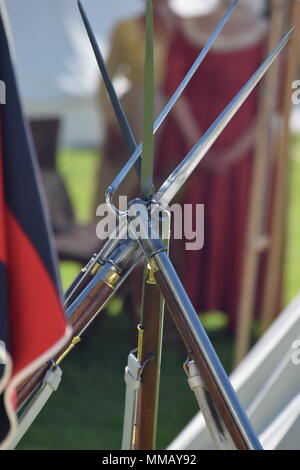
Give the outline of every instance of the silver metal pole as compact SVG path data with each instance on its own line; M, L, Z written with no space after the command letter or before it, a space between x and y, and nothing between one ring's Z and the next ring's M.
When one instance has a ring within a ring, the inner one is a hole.
M189 298L186 293L178 276L171 262L166 253L161 252L154 255L153 257L166 283L173 295L179 307L183 314L185 319L202 354L205 359L214 378L234 419L239 430L249 448L253 450L262 450L262 447L245 412L240 404L235 392L227 375L207 335Z

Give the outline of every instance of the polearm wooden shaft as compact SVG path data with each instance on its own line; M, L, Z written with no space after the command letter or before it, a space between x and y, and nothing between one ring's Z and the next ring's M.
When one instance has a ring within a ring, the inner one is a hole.
M74 311L74 315L70 319L70 323L73 329L73 338L77 336L82 330L95 316L111 296L114 292L113 288L109 286L102 281L99 281L87 296L80 306ZM18 387L17 394L17 408L19 408L29 397L34 390L42 381L51 364L47 362L42 366L31 376ZM67 345L58 353L54 359L54 363L67 349Z
M248 351L250 343L251 329L254 311L258 270L261 253L269 247L269 238L265 228L267 200L270 189L270 177L271 163L269 155L270 149L271 117L275 112L278 91L279 71L280 63L276 62L266 75L262 90L257 129L256 150L254 158L250 198L249 219L247 233L247 237L238 314L237 336L235 346L234 361L237 365ZM271 0L272 12L268 48L269 54L278 42L282 34L286 8L286 0Z
M155 450L156 440L157 417L160 374L163 324L163 300L153 275L151 269L147 269L143 294L142 308L143 312L140 328L142 329L141 353L138 359L141 364L147 363L142 372L140 390L139 389L135 441L134 446L135 450Z
M141 316L140 335L138 354L138 360L142 366L146 364L142 372L140 389L138 394L137 413L134 448L138 450L150 450L155 449L157 420L159 385L162 341L163 319L163 300L157 287L155 279L152 274L151 266L146 266L145 271ZM144 99L143 151L141 166L141 197L147 201L152 197L154 189L153 182L154 140L152 129L154 114L154 61L153 38L153 9L152 0L146 0L146 29L145 52Z
M146 0L146 12L145 43L145 57L144 80L144 103L143 136L141 168L140 182L141 198L145 200L150 200L154 193L153 180L154 152L154 137L153 132L154 110L154 55L153 22L153 7L152 0Z
M165 302L157 285L151 264L147 264L147 270L145 278L143 293L141 322L142 332L141 351L138 352L138 360L142 365L146 363L142 373L140 391L139 389L135 443L135 450L152 450L156 448L156 435L159 393L162 346ZM162 236L167 253L169 249L170 229L170 214L166 211L162 211L160 220ZM148 361L151 356L152 360Z
M289 121L292 104L292 83L296 78L297 67L299 58L300 30L300 4L299 0L291 0L290 21L291 25L295 26L295 32L288 47L288 56L284 84L283 121L278 144L278 152L276 160L275 177L275 192L272 212L271 233L271 244L268 256L266 275L266 285L263 302L262 313L262 330L265 331L271 323L276 313L276 307L284 254L284 246L285 230L287 219L286 209L287 207L288 185L289 157L290 132L289 127Z
M131 240L127 240L123 244L122 241L111 255L109 261L102 266L100 271L98 271L88 285L68 309L67 314L71 325L73 329L73 339L82 333L89 325L116 291L132 270L139 262L141 256L141 252L137 250L137 244ZM17 396L17 407L19 408L29 397L33 391L42 381L47 370L51 367L51 363L48 362L42 366L31 376L18 387ZM54 358L54 362L68 349L68 345Z

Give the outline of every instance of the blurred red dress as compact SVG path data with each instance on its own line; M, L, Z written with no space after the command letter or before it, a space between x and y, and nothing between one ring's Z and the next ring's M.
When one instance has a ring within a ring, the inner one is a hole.
M248 210L252 160L254 151L254 136L243 145L238 142L254 128L258 105L258 88L251 95L223 132L187 184L181 202L184 203L205 205L205 236L204 247L199 251L184 251L184 241L173 241L171 247L181 277L193 304L199 313L211 310L223 311L230 315L231 325L235 324L239 299ZM261 64L265 53L266 29L265 25L259 31L241 34L241 41L222 42L222 37L218 39L218 43L207 56L185 91L184 96L199 127L199 138L222 112L224 108ZM181 30L178 30L170 47L164 91L168 97L173 93L201 50L201 45L192 43ZM168 120L159 141L156 164L156 176L168 173L186 154L190 148L173 113ZM242 150L237 155L233 148L238 149L239 144Z

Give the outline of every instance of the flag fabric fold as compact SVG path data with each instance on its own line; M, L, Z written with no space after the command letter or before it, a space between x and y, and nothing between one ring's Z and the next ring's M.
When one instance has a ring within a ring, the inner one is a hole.
M0 3L0 80L5 84L6 104L0 104L0 448L7 448L17 429L17 420L15 407L17 386L61 349L70 336L70 331L63 310L56 267L51 246L50 232L42 196L35 159L23 117L10 51L4 14L3 5Z

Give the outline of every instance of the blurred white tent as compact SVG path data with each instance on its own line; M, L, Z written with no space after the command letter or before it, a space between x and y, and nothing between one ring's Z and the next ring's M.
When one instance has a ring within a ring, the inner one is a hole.
M96 94L100 78L96 64L78 9L76 0L5 0L11 27L16 58L17 71L26 113L30 117L40 118L60 115L64 120L63 137L63 145L73 145L96 144L99 139L101 127L96 100ZM113 27L118 21L139 13L143 8L143 2L139 0L112 0L108 3L104 0L82 0L83 3L105 56L108 49L110 35Z
M231 375L231 380L237 394L262 442L264 449L285 449L300 450L300 295L285 310ZM174 441L170 444L169 448L181 450L209 449L214 447L201 414L199 412Z

